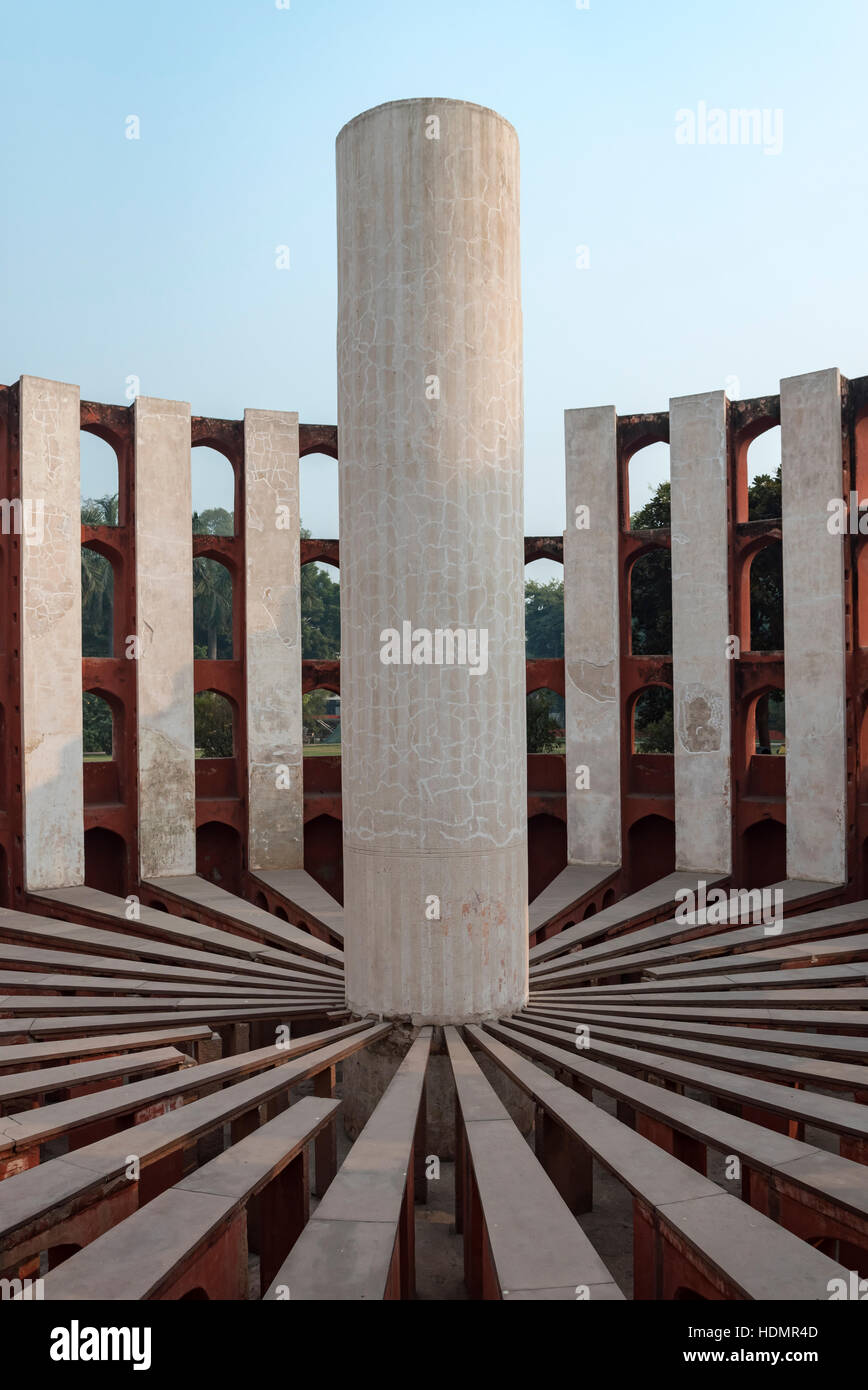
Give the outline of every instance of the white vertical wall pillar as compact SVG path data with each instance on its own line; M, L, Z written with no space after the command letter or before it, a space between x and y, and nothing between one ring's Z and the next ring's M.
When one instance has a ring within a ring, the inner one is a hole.
M782 506L787 790L787 877L838 883L846 880L847 813L844 552L845 538L828 532L829 500L844 497L840 373L832 369L785 379L781 383Z
M24 375L20 380L20 469L21 509L19 516L21 558L21 718L22 722L25 885L28 891L82 884L84 873L82 737L80 419L79 387Z
M394 102L363 114L343 128L337 140L339 295L338 347L341 535L343 815L347 990L351 1008L428 1022L461 1021L513 1010L527 994L527 844L522 477L523 447L518 140L512 127L494 112L467 103L433 99ZM433 635L437 630L487 635L486 664L433 658ZM418 659L386 665L382 656L387 630L397 631L403 648L406 622Z
M195 786L192 561L191 444L189 404L139 397L135 402L135 556L138 651L137 672L139 847L141 879L195 873Z
M618 556L619 531L616 414L613 406L570 410L565 413L567 522L564 538L565 686L568 841L569 863L621 863L620 688Z
M730 625L728 586L727 406L725 392L717 391L670 400L671 539L676 850L676 869L714 869L728 873L732 868L731 785L731 660L726 656Z
M250 869L303 869L303 785L301 684L299 450L297 413L247 410L244 416L246 602L246 673L248 773L248 854Z

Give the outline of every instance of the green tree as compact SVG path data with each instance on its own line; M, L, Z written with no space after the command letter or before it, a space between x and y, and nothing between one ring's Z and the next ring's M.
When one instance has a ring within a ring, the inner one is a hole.
M668 549L657 548L642 554L630 569L631 650L634 655L669 655L672 651L671 555Z
M324 689L319 688L302 695L302 706L303 734L305 743L317 743L323 741L326 732L321 719L325 714L329 692Z
M113 755L113 723L111 708L104 699L90 692L84 692L82 703L83 751L85 755L107 755L110 759Z
M203 691L194 696L194 734L197 756L209 758L224 758L233 756L233 727L232 708L227 700L214 691Z
M670 526L671 504L671 483L667 480L660 483L651 498L638 510L632 514L630 521L630 531L666 528Z
M760 474L754 478L748 489L748 515L750 520L772 519L780 517L782 513L781 492L781 469L779 465L774 475Z
M230 573L224 565L207 557L195 557L193 561L193 597L194 643L205 649L208 659L231 659L233 655L232 626L232 582Z
M674 733L671 689L659 686L651 686L640 695L634 708L633 735L635 753L674 753Z
M116 493L97 498L84 499L81 504L81 518L82 524L90 526L104 526L117 527L118 519L119 495Z
M82 655L86 657L110 657L113 653L113 571L110 561L106 557L84 545L81 549L82 632Z
M81 552L82 622L82 655L88 657L110 657L113 653L113 572L110 560L88 546L83 546ZM118 523L118 494L112 494L97 498L84 499L81 504L81 521L84 526L95 527L105 526L116 527Z
M546 690L537 690L528 695L526 700L527 746L528 753L546 753L556 751L562 747L564 718L563 700L553 692Z
M546 583L530 580L525 583L526 658L531 659L562 658L564 654L564 582L553 578Z
M231 537L234 533L234 522L233 513L223 508L216 507L193 513L192 528L194 535L210 535Z
M316 564L307 564L301 568L300 593L301 609L302 657L306 659L337 659L340 654L340 588L325 569ZM309 538L310 532L302 527L301 535L303 539Z
M636 566L631 577L631 605L632 649L635 654L667 654L671 652L671 567L669 555L654 551ZM751 570L751 614L752 650L777 651L783 649L783 590L781 549L779 545L765 547L755 558ZM753 479L748 491L750 520L768 520L781 516L781 472L779 466L774 475L762 474ZM652 498L631 517L631 530L659 529L670 525L670 482L660 483Z

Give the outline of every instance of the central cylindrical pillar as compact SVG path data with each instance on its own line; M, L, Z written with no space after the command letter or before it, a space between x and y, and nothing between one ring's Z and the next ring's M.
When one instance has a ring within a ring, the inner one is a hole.
M514 1010L527 995L527 902L522 363L519 239L519 150L515 130L492 110L443 98L392 102L362 114L342 129L337 141L339 455L340 459L341 693L346 975L351 1008L423 1022L467 1021Z

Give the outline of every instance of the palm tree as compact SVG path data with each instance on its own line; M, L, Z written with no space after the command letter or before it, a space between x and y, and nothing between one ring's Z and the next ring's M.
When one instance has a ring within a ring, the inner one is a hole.
M98 498L92 498L84 499L81 506L81 520L83 525L117 527L119 512L119 497L116 493Z
M195 557L193 563L194 626L205 629L208 659L218 659L218 641L222 637L228 641L230 658L232 654L232 589L231 576L224 565L205 557Z

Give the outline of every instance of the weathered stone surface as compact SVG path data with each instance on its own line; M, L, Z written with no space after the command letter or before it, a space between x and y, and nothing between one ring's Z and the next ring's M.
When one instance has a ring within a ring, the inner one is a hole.
M84 882L82 743L79 392L76 386L24 375L20 380L21 596L21 709L23 752L24 853L26 886L29 891Z
M828 502L843 495L841 380L837 368L785 379L781 383L782 511L786 709L787 876L842 883L847 878L846 855L846 721L844 539L828 532Z
M247 689L248 859L250 869L303 869L303 833L298 428L297 413L247 410L244 419Z
M339 378L342 604L342 734L345 904L348 998L353 1009L435 1022L473 1018L512 1009L525 998L527 962L526 790L522 498L522 402L518 142L513 128L492 111L465 103L434 99L391 103L355 118L338 136ZM382 664L382 633L408 622L418 629L487 630L488 670L473 672L468 664ZM439 919L425 915L432 897L439 899Z
M724 392L718 391L670 400L671 530L673 642L676 868L716 868L729 873L732 864L731 823L732 797L730 709L731 663L726 654L730 626L728 579L729 549L727 471L727 404Z
M139 397L135 402L135 547L139 652L137 663L139 832L140 877L145 878L195 873L195 787L192 562L192 520L189 404Z
M568 862L615 865L621 862L620 741L621 737L618 570L618 509L616 419L613 406L565 411L567 524L564 539L565 705L566 731ZM587 768L587 786L576 787L580 768Z

